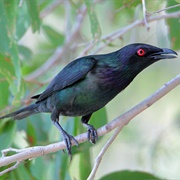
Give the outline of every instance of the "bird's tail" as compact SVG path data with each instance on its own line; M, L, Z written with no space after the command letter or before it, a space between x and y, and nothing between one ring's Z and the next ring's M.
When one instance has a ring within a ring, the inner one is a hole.
M36 113L38 113L38 104L33 104L31 105L26 107L18 110L14 112L1 117L0 118L1 119L12 117L13 119L18 120L22 119Z

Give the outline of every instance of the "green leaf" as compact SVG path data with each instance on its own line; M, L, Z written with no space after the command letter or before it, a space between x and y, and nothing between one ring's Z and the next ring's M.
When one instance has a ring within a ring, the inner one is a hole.
M90 120L90 124L94 124L93 125L96 129L102 127L100 126L104 126L108 122L107 115L105 107L101 109L94 113L93 114Z
M32 174L34 178L35 176L35 179L43 179L43 176L45 172L46 168L48 168L44 162L44 159L41 157L39 157L35 159L31 162L30 167L31 174ZM39 173L40 172L42 173Z
M21 76L20 63L19 61L17 47L16 42L13 35L13 30L12 28L14 23L10 21L12 21L12 15L10 15L8 14L10 7L6 4L8 3L3 3L3 1L0 1L0 23L1 27L0 40L1 38L0 45L0 51L4 57L5 58L9 57L7 58L12 62L14 70L15 71L8 71L8 67L5 67L0 71L7 72L5 71L9 72L8 76L13 80L9 81L11 80L7 81L9 82L11 91L14 96L17 96L18 93L21 94L20 92L21 82ZM4 77L6 77L6 73L5 76L3 73Z
M13 105L17 107L19 107L21 103L21 101L20 101L22 98L22 96L23 98L26 91L26 85L24 81L21 81L20 88L18 92L16 94L12 102L12 106ZM16 86L16 84L13 85Z
M52 179L69 179L69 175L68 166L66 166L69 162L69 156L61 151L60 151L56 153L56 156L54 160L55 164L55 166Z
M0 73L0 98L1 96L0 105L0 109L4 108L8 103L9 92L7 91L8 87L8 83L7 83L5 78Z
M24 1L26 2L28 9L28 10L30 17L31 21L32 31L35 32L40 29L40 24L41 22L39 16L39 11L38 7L37 2L36 0L28 0Z
M24 46L20 45L19 44L18 49L19 53L22 60L27 61L31 58L33 54L31 50L28 48Z
M47 6L48 8L48 4L49 6L52 2L53 5L53 1L39 1L38 3L39 7L39 11L43 11Z
M8 26L13 32L15 26L16 20L17 9L17 5L16 0L4 0L4 3L6 14Z
M27 135L28 141L30 144L30 146L32 146L36 145L36 133L34 128L31 122L29 121L28 120L27 129Z
M93 0L84 0L87 7L89 17L91 26L91 32L94 40L99 40L101 36L101 30L100 25L97 18L94 7L95 7Z
M16 27L15 32L15 36L16 40L20 40L22 37L26 32L30 26L30 17L28 13L26 4L24 3L23 2L21 7L18 8L21 9L17 12Z
M2 132L1 131L0 138L0 143L1 141L0 145L0 149L4 149L10 147L13 141L15 135L16 129L16 125L15 121L8 121L5 125Z
M33 179L31 173L27 170L30 170L23 164L19 166L18 167L15 171L16 175L17 178L15 178L20 180L23 179L28 180L32 180Z
M151 180L149 179L156 180L160 180L160 178L158 178L151 174L145 172L135 171L119 171L117 172L111 173L100 178L100 180L109 180L116 179L129 180L133 179L132 180L134 179L135 180Z
M84 153L80 153L79 167L80 167L79 169L80 179L87 179L87 177L88 177L90 173L92 168L91 165L91 158L89 149L84 151L82 152Z
M171 47L176 50L180 49L180 35L179 37L180 27L179 18L170 18L166 20L169 28L168 27L169 31L169 36L171 44ZM177 5L178 3L174 0L167 0L167 7L174 6L172 5ZM172 12L178 12L179 8L180 7L175 7L177 8L173 8L171 9L165 11L169 13Z
M45 34L51 42L57 46L59 46L63 44L65 39L64 35L61 34L49 26L45 25L42 26L42 27L44 31Z
M9 84L13 82L12 74L14 74L14 71L13 66L11 61L8 57L4 57L1 53L0 56L0 65L1 63L0 70L0 96L1 98L0 103L0 107L1 109L7 105L8 103L9 92L8 91ZM8 77L10 76L10 78L8 81Z
M21 74L20 63L18 55L17 45L16 45L15 41L12 40L11 42L12 44L11 48L10 46L11 60L12 60L15 71L16 78L11 86L12 86L16 85L16 89L15 87L14 91L12 91L12 94L15 95L20 91L21 79Z
M39 113L41 114L32 115L34 116L29 116L28 119L32 125L36 135L35 134L37 143L38 144L40 143L47 144L49 127L53 124L52 123L49 116L47 114ZM43 127L42 125L43 123Z
M12 68L14 68L12 64L11 59L8 57L3 57L1 54L0 57L0 61L1 63L0 72L3 81L4 78L8 83L10 85L10 89L13 95L16 95L14 99L14 101L17 97L19 100L19 96L23 93L22 91L18 91L17 89L17 85L14 80L15 78L14 69ZM8 93L8 89L4 89L6 86L3 87L4 90L3 92L2 88L1 90L3 94L6 90Z
M9 47L11 43L10 44L11 39L10 38L10 33L12 32L9 32L8 23L8 21L6 15L5 4L4 6L3 1L0 1L0 23L1 27L0 40L1 38L0 45L0 52L7 55L8 53L9 55Z
M129 8L137 6L137 5L142 3L141 2L140 0L133 1L135 0L120 0L122 1L113 0L113 2L112 2L115 7L118 8L122 8L123 6Z

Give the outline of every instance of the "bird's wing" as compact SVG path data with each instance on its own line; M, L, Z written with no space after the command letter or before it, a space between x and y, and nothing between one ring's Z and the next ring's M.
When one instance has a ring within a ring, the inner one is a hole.
M78 81L84 78L88 72L92 69L96 62L96 59L92 57L88 56L85 59L85 57L77 59L68 64L68 65L59 72L48 86L46 90L41 94L33 96L32 98L37 99L37 102L39 102L45 99L51 95L55 92L65 88L65 87L69 86Z

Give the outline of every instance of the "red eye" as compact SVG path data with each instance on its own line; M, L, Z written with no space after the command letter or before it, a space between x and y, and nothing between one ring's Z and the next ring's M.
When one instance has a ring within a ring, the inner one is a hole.
M144 49L141 48L137 50L137 55L141 57L145 55L146 53Z

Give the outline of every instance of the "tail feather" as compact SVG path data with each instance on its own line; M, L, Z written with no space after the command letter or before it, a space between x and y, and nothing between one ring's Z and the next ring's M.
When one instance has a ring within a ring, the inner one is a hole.
M18 120L25 118L33 114L38 113L38 104L33 104L31 105L26 107L18 110L14 112L1 117L0 118L1 119L12 117L13 119Z

